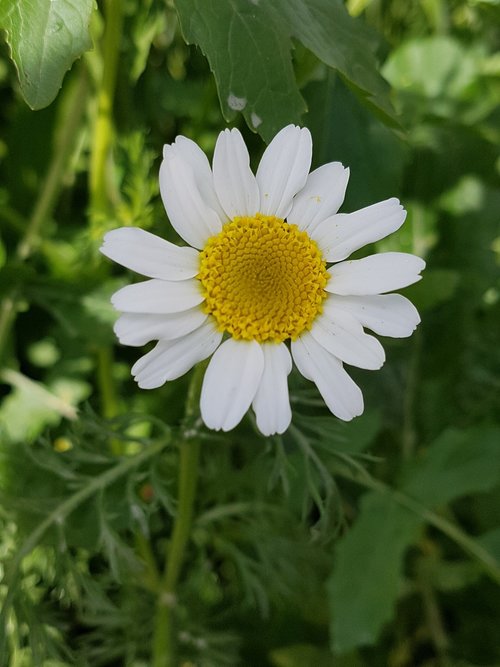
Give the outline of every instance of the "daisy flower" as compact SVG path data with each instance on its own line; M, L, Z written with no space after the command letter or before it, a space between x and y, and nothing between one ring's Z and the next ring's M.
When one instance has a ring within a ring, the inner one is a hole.
M248 150L238 129L224 130L217 139L212 166L200 148L186 137L178 136L173 144L165 145L159 178L162 199L171 224L188 246L180 247L139 228L123 227L106 233L101 253L124 266L150 279L122 288L112 296L113 307L122 312L114 328L120 343L137 347L157 339L157 345L134 364L132 373L140 388L154 389L185 374L197 363L211 356L203 381L200 403L202 419L210 429L231 430L252 406L258 427L264 435L283 433L292 421L287 380L293 362L302 376L314 382L331 412L344 421L363 413L363 393L344 369L344 364L372 370L380 368L386 360L383 347L365 328L382 336L409 337L421 319L408 298L390 292L417 282L426 263L412 254L388 252L347 261L351 253L400 229L407 214L395 197L351 213L337 213L343 201L350 171L335 161L310 172L312 143L309 130L290 125L280 131L265 150L255 175L250 171Z

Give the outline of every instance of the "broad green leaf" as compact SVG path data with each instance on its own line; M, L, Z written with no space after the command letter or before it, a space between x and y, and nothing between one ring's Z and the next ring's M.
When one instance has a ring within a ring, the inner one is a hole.
M299 123L305 104L298 90L291 61L291 41L282 21L270 3L249 2L245 0L232 0L225 2L214 0L175 0L184 36L188 43L198 44L207 58L216 80L222 111L227 121L234 120L237 111L242 112L249 126L258 131L266 140L270 140L277 131L289 123Z
M12 59L16 67L23 96L28 105L33 109L40 109L50 104L56 96L62 84L63 77L76 58L91 47L89 32L90 15L94 6L93 0L35 0L4 0L0 9L0 26L5 29Z
M382 627L392 616L394 604L401 590L401 572L402 558L406 549L416 536L420 522L420 518L395 503L390 496L370 493L363 496L359 516L356 523L339 544L336 553L334 570L328 584L328 590L332 615L331 633L333 650L339 653L345 653L361 645L371 644L375 642Z
M406 493L429 507L436 507L468 494L488 491L500 482L500 459L499 455L500 427L479 427L463 431L451 429L443 433L430 447L425 457L407 470L403 480L402 488Z
M298 39L322 61L337 71L354 89L361 97L383 114L386 120L394 123L395 119L394 111L389 100L389 85L378 72L375 51L378 41L375 34L362 23L349 15L342 0L278 0L280 10L287 19L292 35Z
M383 114L386 120L395 118L388 96L389 86L377 71L374 35L361 23L349 16L341 0L275 0L266 3L235 0L220 3L215 0L177 0L176 4L184 36L188 42L198 44L208 59L217 83L222 110L226 120L233 120L237 111L241 111L250 127L257 130L267 141L285 124L298 122L306 108L298 88L291 62L292 37L297 39L323 62L340 73L361 97Z
M401 588L402 565L403 555L414 539L422 522L421 516L398 504L393 496L372 492L365 495L361 501L359 517L353 527L340 542L336 551L335 566L329 582L329 595L332 612L331 636L334 650L342 654L360 646L375 643L385 623L389 621ZM498 443L500 439L500 429L483 427L460 431L450 430L441 435L431 446L422 460L408 467L401 486L403 493L430 509L468 494L489 491L500 482L500 460L498 456ZM486 546L496 547L496 534Z

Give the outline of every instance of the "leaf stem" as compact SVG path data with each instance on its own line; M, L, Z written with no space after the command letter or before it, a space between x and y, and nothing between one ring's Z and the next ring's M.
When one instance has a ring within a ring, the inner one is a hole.
M158 593L152 652L152 667L174 667L175 645L173 629L173 614L176 604L176 590L183 563L191 529L199 470L200 440L193 422L196 413L205 365L200 363L193 373L186 403L184 439L180 443L180 454L178 484L178 504L171 541L168 549L165 566Z

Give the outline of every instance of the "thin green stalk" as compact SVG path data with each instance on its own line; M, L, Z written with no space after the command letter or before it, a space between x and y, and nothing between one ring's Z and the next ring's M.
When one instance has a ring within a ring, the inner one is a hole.
M113 352L110 346L100 346L97 350L97 380L100 398L102 416L106 419L111 419L117 416L119 412L119 403L116 388L113 377ZM112 438L110 444L112 453L118 456L123 453L122 449L122 445L119 440Z
M160 581L160 577L151 544L143 533L140 530L135 533L135 543L136 551L144 565L144 571L142 579L145 587L153 593L157 591Z
M183 564L191 529L199 470L200 442L198 435L187 435L180 443L180 451L178 497L178 504L171 541L167 553L165 566L158 593L152 652L153 658L152 667L173 667L175 663L175 644L173 628L177 585ZM186 405L186 433L189 434L189 428L197 411L199 396L205 365L201 364L195 370L191 383Z
M439 667L453 667L449 657L449 640L446 633L444 622L435 591L432 582L429 565L429 556L422 556L417 563L417 583L422 599L428 632L433 643L438 657L438 663Z
M179 493L178 508L168 555L167 563L157 599L157 607L153 643L153 667L174 667L174 660L173 614L176 602L176 587L184 559L185 552L189 537L192 520L195 495L197 482L200 445L199 439L180 443Z
M51 216L56 204L62 185L63 178L71 155L73 150L85 107L85 100L87 93L88 85L85 71L81 67L77 83L71 93L71 98L65 111L63 124L43 183L23 236L20 241L15 252L15 259L22 262L27 260L36 248L39 239L42 233L42 227ZM18 290L14 289L4 297L0 305L0 364L1 364L9 335L17 313L17 303L20 295Z
M112 378L113 361L110 348L106 347L99 347L97 351L98 377L98 381L102 411L102 416L107 419L111 419L118 414L118 400L114 384Z
M415 410L417 391L419 370L422 342L421 331L417 330L414 335L412 350L407 371L407 378L405 392L403 402L403 416L402 435L401 439L402 445L402 456L404 461L408 461L413 457L417 440L417 435L415 421Z

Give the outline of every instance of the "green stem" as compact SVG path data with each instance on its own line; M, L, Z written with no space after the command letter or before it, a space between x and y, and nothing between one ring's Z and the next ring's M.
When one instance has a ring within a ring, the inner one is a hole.
M27 260L37 246L43 224L49 219L55 207L62 185L63 178L78 135L78 130L85 107L85 100L88 87L86 73L82 67L75 87L71 92L71 97L64 114L64 119L58 139L54 147L53 155L45 178L23 236L16 249L15 259L22 262ZM17 313L17 302L20 296L19 290L14 289L5 296L0 305L0 364L1 364L6 344Z
M113 139L113 118L112 114L115 91L123 22L123 13L122 0L104 0L105 27L102 51L103 65L102 76L97 97L97 112L94 126L89 175L90 200L93 217L106 214L109 209L108 183L106 167Z
M145 587L152 592L155 593L158 589L160 578L156 562L151 544L143 533L140 530L135 533L135 543L136 551L144 565L143 583Z
M113 361L110 348L106 347L99 347L97 351L98 377L98 381L103 417L107 419L111 419L118 415L118 400L114 384L112 378Z
M451 664L448 653L449 649L449 641L446 632L444 622L432 582L432 578L429 566L431 559L427 556L422 556L417 563L416 581L422 598L428 632L433 643L438 657L438 663L439 667L451 667Z
M200 442L198 435L188 436L197 408L202 379L205 368L203 364L199 364L193 375L187 399L185 417L185 439L180 442L179 480L178 489L178 504L171 541L167 553L166 562L158 593L153 642L153 667L173 667L175 663L175 645L173 627L177 585L183 564L191 529L199 470Z
M179 492L178 508L168 555L167 564L158 595L153 642L153 667L173 667L174 661L173 614L176 601L176 587L182 565L191 527L195 494L198 475L198 468L200 444L198 440L184 441L180 447Z
M97 350L97 380L100 398L102 416L106 419L112 419L119 414L119 403L116 388L113 377L113 352L111 347L107 346L100 346ZM110 442L111 452L118 456L123 454L123 449L122 444L117 438L112 438Z
M89 191L91 215L91 233L93 237L101 237L100 223L110 212L110 204L107 163L112 144L113 132L113 108L123 22L123 13L122 0L104 0L105 26L102 47L102 74L97 93L97 107L93 130L92 143L89 171ZM99 347L97 351L97 375L101 401L101 411L105 418L113 418L118 414L119 408L116 390L112 373L113 367L113 351L111 347ZM121 454L121 444L116 440L111 440L111 451L116 454Z
M415 421L415 410L417 391L419 369L421 352L421 335L419 329L415 334L412 342L413 346L408 367L406 385L403 402L403 415L402 436L401 440L402 444L402 455L404 461L408 461L413 457L417 439L417 435Z

